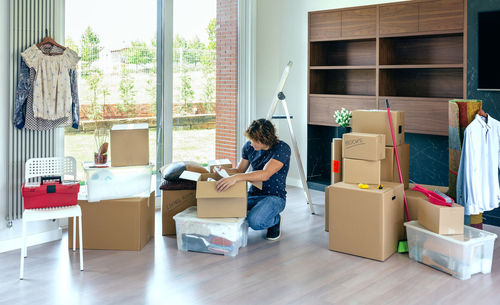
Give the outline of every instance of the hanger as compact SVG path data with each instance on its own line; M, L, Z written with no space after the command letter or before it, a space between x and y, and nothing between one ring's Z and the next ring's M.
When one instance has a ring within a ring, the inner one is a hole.
M64 50L67 48L57 43L54 39L49 36L48 35L48 31L49 30L45 29L45 38L36 46L39 48L44 45L49 44L50 44L59 48L63 50Z
M485 118L488 118L488 114L484 112L484 111L483 109L479 109L477 113L479 115Z
M48 36L46 36L38 45L37 43L37 47L39 47L39 48L44 45L49 44L50 44L57 47L63 49L61 50L65 50L67 48L59 44L52 38Z

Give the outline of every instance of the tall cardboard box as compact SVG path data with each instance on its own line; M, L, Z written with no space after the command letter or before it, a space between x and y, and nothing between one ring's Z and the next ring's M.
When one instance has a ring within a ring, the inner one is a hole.
M246 217L247 213L247 183L244 181L240 181L235 184L225 191L219 193L216 189L216 182L223 177L215 173L202 174L188 171L184 171L181 175L180 178L188 180L197 181L196 189L197 209L197 215L201 218ZM260 183L253 183L258 188L262 187ZM216 181L209 181L210 178Z
M381 174L380 176L381 161L370 161L351 159L344 158L343 177L343 182L348 183L352 183L357 184L361 183L366 184L380 184L381 178L380 180Z
M354 132L352 133L347 133L343 135L343 142L342 146L343 150L343 158L366 160L371 161L375 161L384 159L386 154L385 145L385 135L381 134L359 133Z
M385 146L393 146L392 137L388 118L387 111L383 110L354 110L352 113L352 131L357 132L364 133L385 134ZM405 127L404 122L404 111L391 111L391 115L395 136L396 146L404 144Z
M329 229L329 249L340 252L383 261L392 255L397 249L399 239L403 237L403 195L404 185L391 182L383 182L384 188L380 190L373 186L368 189L361 189L356 185L341 182L332 186L333 191L330 192Z
M85 200L79 200L78 203L82 210L83 249L90 249L115 250L140 250L154 237L155 221L155 196L153 191L149 198L131 198L125 199L107 200L96 202L89 202ZM73 223L72 218L69 218L68 229L68 247L73 248ZM77 248L79 244L77 231L77 233Z
M338 138L334 138L333 137L331 146L332 152L331 156L332 155L331 159L332 161L331 180L331 184L333 184L342 181L342 139Z
M394 147L385 147L385 159L381 160L381 180L385 181L400 182L399 177L398 168L396 159ZM406 190L409 186L409 157L410 151L409 144L404 144L397 146L403 180Z
M464 207L455 203L451 207L435 205L426 200L421 199L418 208L418 222L428 230L438 234L451 235L463 234L464 230Z
M196 190L163 190L161 195L162 203L162 235L172 235L176 234L176 226L173 217L177 214L192 206L196 206Z
M114 125L110 132L111 163L113 167L125 166L148 165L149 163L149 142L148 123L143 124L130 124Z

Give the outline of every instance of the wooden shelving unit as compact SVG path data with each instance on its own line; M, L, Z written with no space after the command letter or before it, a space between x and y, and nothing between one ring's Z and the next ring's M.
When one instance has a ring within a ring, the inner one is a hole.
M376 108L385 109L385 99L389 99L392 109L405 111L407 132L441 135L447 135L447 101L456 98L464 98L466 85L465 80L466 71L465 52L466 40L464 8L467 0L417 0L405 2L316 12L309 12L309 52L308 123L313 125L334 126L333 112L343 107L349 109L369 109Z
M385 99L389 100L392 109L405 111L406 132L447 136L448 132L448 100L466 97L466 12L466 0L416 0L404 2L315 12L309 12L308 95L308 181L319 186L330 183L330 144L335 125L333 113L343 107L349 109L385 109Z

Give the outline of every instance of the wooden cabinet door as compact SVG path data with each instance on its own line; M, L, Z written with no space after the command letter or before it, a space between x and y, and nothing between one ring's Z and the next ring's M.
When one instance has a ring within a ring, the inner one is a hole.
M418 5L414 3L410 4L406 4L379 6L380 21L379 35L393 34L406 33L414 33L418 32Z
M448 134L448 99L425 100L417 98L389 98L390 108L395 111L405 111L405 132L411 133L442 135L447 136ZM380 109L386 109L385 104L385 98L379 98L379 105Z
M341 13L338 11L334 12L314 12L309 14L309 40L312 41L331 40L340 38L341 28Z
M335 122L334 115L335 111L339 110L343 107L349 110L362 109L376 109L376 98L367 97L367 98L352 96L338 97L340 96L316 95L311 95L309 98L309 116L308 123L314 125L337 126Z
M464 27L464 0L435 0L426 2L419 3L419 31L422 32L440 31L449 30L462 30Z
M341 17L342 20L341 25L341 37L359 37L376 36L376 15L377 7L370 7L368 8L353 9L341 10Z

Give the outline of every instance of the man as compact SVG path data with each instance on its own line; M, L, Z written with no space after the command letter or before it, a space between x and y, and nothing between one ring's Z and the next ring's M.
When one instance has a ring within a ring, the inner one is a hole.
M277 240L280 236L280 232L281 218L280 213L284 210L286 202L286 177L289 169L290 153L290 146L277 138L274 125L269 120L263 119L259 119L253 121L245 132L246 136L249 140L243 145L242 152L242 157L236 169L238 173L230 177L219 180L216 185L218 191L224 191L239 181L262 181L262 191L252 185L248 193L248 212L247 219L250 227L255 230L260 230L267 229L266 239L271 240ZM251 172L245 173L250 165L253 167Z

